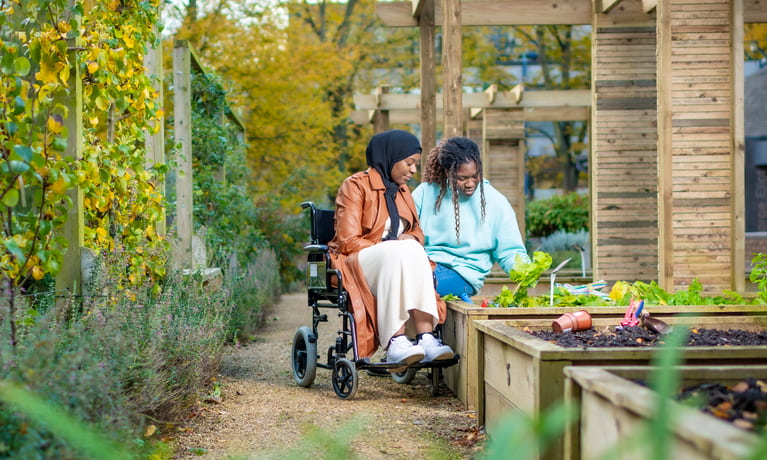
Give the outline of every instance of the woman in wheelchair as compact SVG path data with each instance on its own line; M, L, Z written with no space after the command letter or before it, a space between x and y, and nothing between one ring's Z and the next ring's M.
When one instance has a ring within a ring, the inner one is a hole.
M416 174L422 151L419 140L412 134L399 129L373 135L366 150L367 170L353 174L343 182L337 194L335 218L335 236L328 245L333 267L341 271L352 307L360 357L372 356L381 344L387 352L387 362L402 364L388 370L396 373L401 372L414 363L451 359L455 353L432 334L435 327L445 319L446 306L436 293L431 263L423 247L424 238L413 199L406 183ZM414 334L417 340L415 344L408 338L407 333Z

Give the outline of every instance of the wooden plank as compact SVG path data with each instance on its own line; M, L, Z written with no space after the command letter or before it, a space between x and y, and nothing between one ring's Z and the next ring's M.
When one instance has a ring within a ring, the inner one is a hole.
M601 0L601 12L605 14L610 12L613 8L619 4L622 0Z

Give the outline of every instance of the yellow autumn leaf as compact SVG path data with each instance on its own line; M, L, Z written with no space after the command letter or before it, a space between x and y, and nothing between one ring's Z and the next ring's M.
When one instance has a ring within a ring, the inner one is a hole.
M106 238L107 236L107 231L103 227L100 227L96 228L96 234L98 238Z
M134 48L135 44L135 40L134 40L130 37L126 35L126 36L123 37L123 40L127 48L131 49Z
M36 265L34 266L33 266L31 271L32 277L36 280L41 280L44 276L44 271L42 270L40 266Z
M43 83L52 83L57 82L57 70L55 66L50 64L44 59L40 63L40 69L35 75L36 79Z
M98 116L95 115L89 119L89 123L94 127L98 125L99 121L99 120Z
M60 178L50 185L50 190L57 194L63 194L66 192L67 188L67 183L62 176Z
M151 437L157 430L155 425L151 424L147 426L144 435L144 437Z
M629 290L630 286L627 282L623 281L617 281L610 290L609 297L614 300L617 301L623 298Z
M87 66L87 68L90 73L94 73L95 72L99 69L99 65L98 62L94 61L88 61Z

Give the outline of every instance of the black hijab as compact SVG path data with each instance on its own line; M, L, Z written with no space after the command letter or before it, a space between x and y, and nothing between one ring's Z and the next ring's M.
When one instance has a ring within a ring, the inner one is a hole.
M367 164L379 172L386 188L385 197L390 219L390 233L385 236L384 240L396 239L400 220L395 200L399 187L391 178L391 170L396 163L422 151L420 143L416 136L406 131L400 130L391 130L376 134L371 139L366 150L366 156Z

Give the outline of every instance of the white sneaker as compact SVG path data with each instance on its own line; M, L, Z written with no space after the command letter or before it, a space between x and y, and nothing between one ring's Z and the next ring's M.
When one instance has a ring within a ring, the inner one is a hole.
M391 373L398 373L403 371L410 365L421 361L425 355L424 349L418 345L414 345L406 336L402 335L391 338L386 354L387 363L399 363L403 365L395 368L386 369Z
M418 343L425 351L425 356L422 362L426 362L440 360L446 360L454 357L454 352L450 346L443 345L441 341L435 337L430 333L424 333Z

